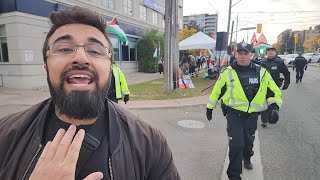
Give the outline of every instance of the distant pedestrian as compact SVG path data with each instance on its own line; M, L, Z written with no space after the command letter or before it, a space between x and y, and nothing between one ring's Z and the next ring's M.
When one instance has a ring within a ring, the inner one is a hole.
M164 63L163 58L160 58L158 62L158 71L160 74L164 72Z
M302 53L299 53L299 56L295 58L295 59L293 63L293 72L296 68L296 83L300 82L298 81L302 82L302 79L304 74L304 70L307 70L307 66L308 62L307 61L302 55Z

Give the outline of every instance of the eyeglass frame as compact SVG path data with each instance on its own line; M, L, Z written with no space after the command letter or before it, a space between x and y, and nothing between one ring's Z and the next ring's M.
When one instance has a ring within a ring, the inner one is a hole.
M69 56L73 55L77 52L78 48L79 47L83 47L85 52L87 56L87 53L88 55L87 51L85 51L85 47L88 45L97 45L103 47L107 49L107 54L106 56L98 57L89 54L91 56L97 58L107 57L111 58L112 53L109 48L110 47L107 47L101 44L90 44L78 45L73 43L67 42L61 42L57 41L59 42L54 42L48 45L46 50L50 52L51 54L55 56L58 55L64 55ZM58 44L56 43L61 43L70 44L75 46L75 49L72 54L52 54L50 50L51 46L55 44Z

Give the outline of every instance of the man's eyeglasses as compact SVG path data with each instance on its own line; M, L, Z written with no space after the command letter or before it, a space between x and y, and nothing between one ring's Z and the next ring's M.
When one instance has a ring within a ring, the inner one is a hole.
M111 53L109 49L109 48L99 44L95 44L77 45L72 43L62 42L56 42L51 44L47 47L47 50L53 55L74 55L79 47L83 47L86 54L96 58L109 58L111 57Z

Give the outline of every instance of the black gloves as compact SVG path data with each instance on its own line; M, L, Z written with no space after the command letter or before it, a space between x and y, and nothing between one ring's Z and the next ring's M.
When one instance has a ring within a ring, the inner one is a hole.
M279 119L279 109L277 105L275 104L271 104L268 108L269 117L268 118L270 124L276 124Z
M212 113L213 109L211 109L207 108L206 114L208 121L212 120Z
M125 95L124 98L125 105L129 100L129 95Z
M285 83L284 84L282 88L282 90L286 90L288 88L289 84Z
M307 66L305 66L305 70L307 70Z

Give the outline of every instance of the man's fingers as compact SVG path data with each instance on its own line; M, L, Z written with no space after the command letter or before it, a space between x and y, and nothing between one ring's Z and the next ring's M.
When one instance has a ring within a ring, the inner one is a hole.
M58 146L60 143L63 137L64 137L65 131L64 129L59 129L56 134L52 142L51 142L49 147L48 147L45 159L48 160L52 160L56 153Z
M84 140L85 132L83 129L80 129L74 138L71 145L70 146L67 153L66 157L64 161L67 163L70 163L76 165L79 155L79 154L83 140Z
M99 172L95 172L93 173L92 173L89 175L84 179L82 180L99 180L103 179L103 173Z
M56 161L64 161L65 158L69 148L72 142L74 136L76 132L76 126L72 125L70 125L68 130L67 131L64 135L62 139L57 148L57 151L54 157Z

